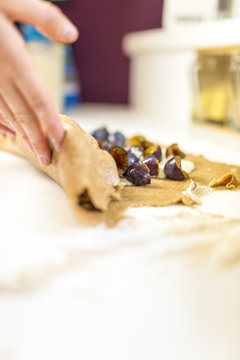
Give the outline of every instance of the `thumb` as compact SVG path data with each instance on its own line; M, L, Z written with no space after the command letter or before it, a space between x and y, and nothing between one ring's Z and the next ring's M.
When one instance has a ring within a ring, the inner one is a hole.
M48 37L55 41L63 42L68 43L74 42L78 37L78 30L71 22L62 12L58 7L48 2L40 0L13 0L4 2L3 9L6 15L14 21L25 22L33 25L38 28L38 30Z

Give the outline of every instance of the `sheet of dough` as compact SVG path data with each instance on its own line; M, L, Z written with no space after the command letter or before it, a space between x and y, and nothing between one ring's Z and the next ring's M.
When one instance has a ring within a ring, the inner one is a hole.
M77 123L65 116L60 116L63 122L66 130L66 136L61 150L59 154L54 152L51 166L44 168L40 165L36 158L19 139L17 141L9 138L0 138L0 149L17 153L25 157L41 170L51 177L55 181L64 188L69 199L79 220L83 224L97 224L104 221L108 226L113 226L124 217L124 211L129 207L133 207L152 206L157 207L166 206L178 203L182 203L186 205L191 205L195 203L193 199L182 193L189 187L189 181L174 181L167 179L153 179L151 184L144 187L124 186L121 191L121 200L118 193L119 191L119 181L115 163L108 153L99 149L95 140L83 131ZM236 177L240 180L240 167L221 163L212 162L207 160L201 156L187 155L187 159L194 162L195 168L190 175L191 179L201 186L207 186L213 178L219 178L229 171L233 172ZM82 193L86 188L92 201L97 210L88 211L82 208L78 203L78 195Z
M158 207L171 205L179 203L192 206L195 202L190 198L182 193L189 187L189 180L183 181L174 181L167 179L153 179L150 185L144 187L126 186L121 191L121 202L111 202L109 207L106 213L101 215L110 226L119 221L124 215L125 208L132 207L151 206ZM186 159L193 161L195 165L195 168L190 175L190 178L200 186L207 186L213 178L218 178L230 171L234 173L237 178L240 179L240 167L238 166L214 162L208 160L202 156L187 155ZM218 189L213 191L226 190L225 186L216 188ZM201 189L198 195L201 196ZM203 190L202 195L206 192Z

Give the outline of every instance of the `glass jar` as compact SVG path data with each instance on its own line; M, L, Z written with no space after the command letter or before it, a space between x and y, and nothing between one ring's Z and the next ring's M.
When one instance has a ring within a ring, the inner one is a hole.
M240 53L237 53L232 55L231 59L230 68L230 100L229 105L230 103L229 109L230 125L231 127L236 129L240 129Z
M218 0L217 18L220 19L228 18L231 17L232 13L233 0Z
M229 87L229 69L230 57L227 55L211 55L199 54L192 68L192 89L193 93L192 106L192 115L194 120L205 121L220 124L226 124L228 120Z

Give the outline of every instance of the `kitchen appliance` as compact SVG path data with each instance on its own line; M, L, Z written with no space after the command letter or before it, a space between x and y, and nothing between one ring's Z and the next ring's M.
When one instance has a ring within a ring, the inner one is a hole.
M196 102L196 98L192 88L192 66L196 61L198 54L210 56L230 55L234 52L240 52L240 41L239 37L240 29L240 18L228 18L194 24L176 25L176 23L168 23L167 19L164 19L164 23L169 26L162 29L155 29L127 34L123 41L123 47L125 54L129 56L131 65L130 78L130 102L133 107L138 110L153 115L158 122L168 122L170 126L181 127L191 122L192 116L192 102ZM224 94L224 107L226 110L226 98ZM226 94L226 85L222 91ZM226 80L226 74L224 69L224 77ZM217 123L222 123L226 120L222 120ZM201 57L200 62L205 61Z

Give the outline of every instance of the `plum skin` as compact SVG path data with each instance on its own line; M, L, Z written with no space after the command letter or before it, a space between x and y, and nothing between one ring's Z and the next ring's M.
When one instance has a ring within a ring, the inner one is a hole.
M157 158L153 155L148 155L150 156L145 157L142 161L143 164L147 165L148 169L149 167L150 175L153 176L157 176L158 174L158 162Z
M130 181L133 185L138 186L143 186L147 185L151 183L151 177L147 167L138 163L134 163L128 167L126 173L125 171L125 176L129 182Z
M166 163L164 167L164 171L166 175L166 177L172 180L182 181L188 178L188 174L181 168L181 158L178 156L177 156L169 159Z

